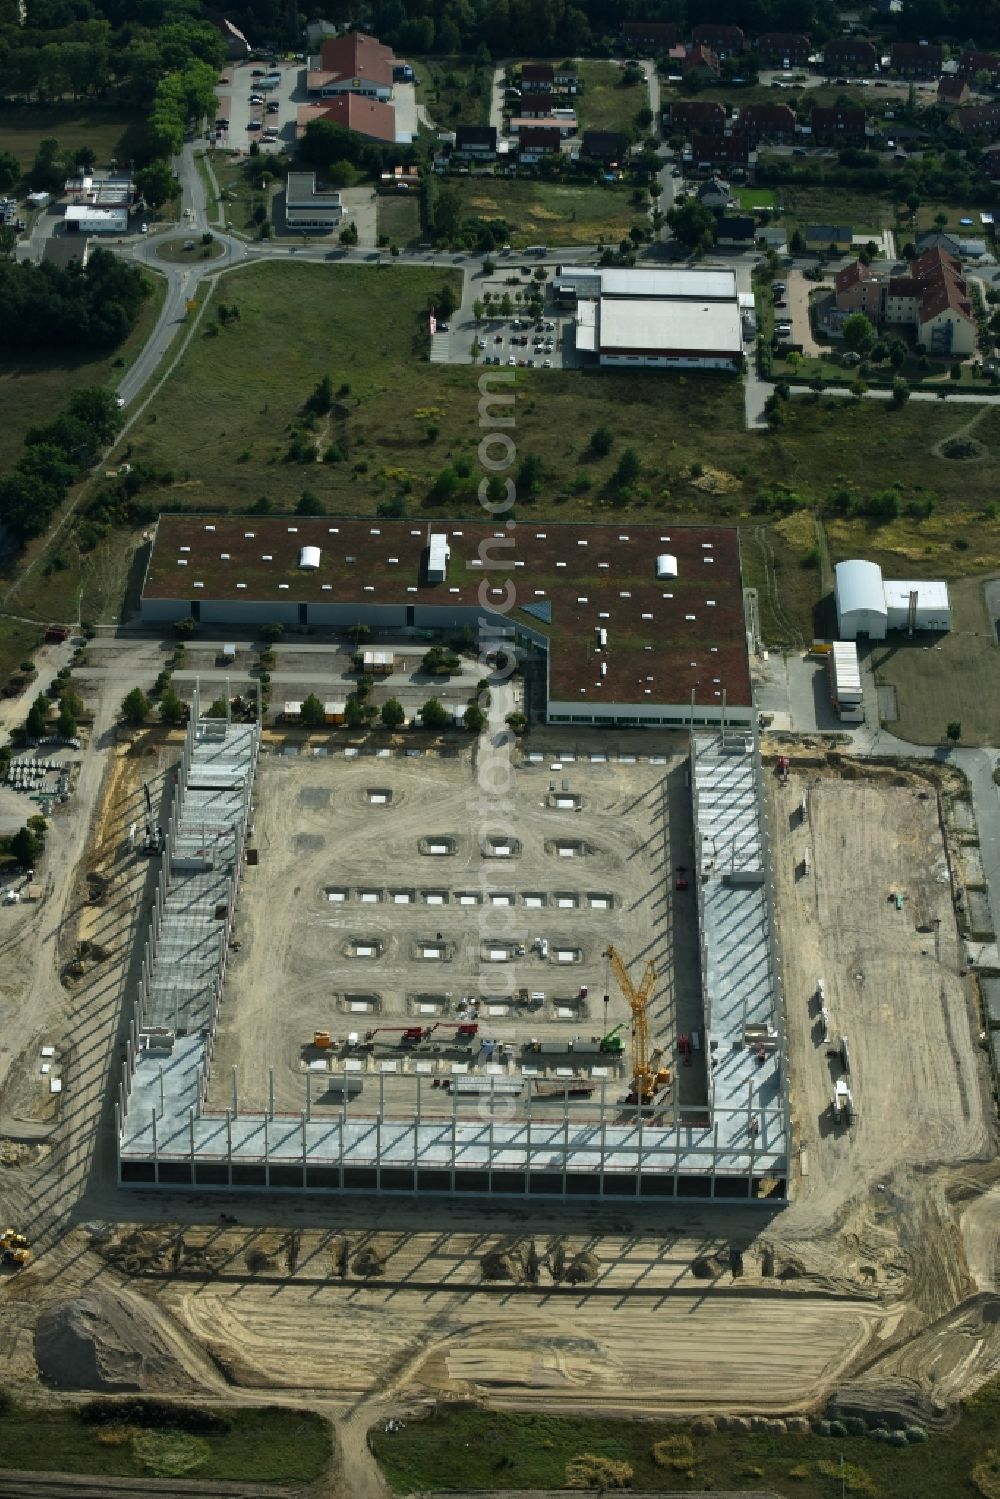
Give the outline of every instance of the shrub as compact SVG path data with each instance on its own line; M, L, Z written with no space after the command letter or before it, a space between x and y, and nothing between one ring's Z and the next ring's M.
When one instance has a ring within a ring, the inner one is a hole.
M87 1402L77 1409L78 1418L85 1424L96 1426L118 1426L125 1424L148 1429L172 1429L203 1435L224 1435L232 1428L229 1419L219 1411L152 1398L111 1399L102 1397Z
M694 1444L690 1436L680 1434L659 1441L653 1444L650 1454L655 1466L672 1468L676 1471L686 1470L694 1461Z
M583 1454L570 1460L565 1468L565 1485L567 1489L584 1490L626 1489L630 1484L635 1471L628 1463L593 1454Z

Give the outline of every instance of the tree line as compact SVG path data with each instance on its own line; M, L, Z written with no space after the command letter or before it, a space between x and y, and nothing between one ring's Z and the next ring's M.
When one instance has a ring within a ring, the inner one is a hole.
M28 349L67 349L108 350L121 343L135 326L149 287L139 271L101 248L93 252L85 269L76 263L64 268L44 261L39 266L27 261L0 263L0 352L12 353Z
M66 409L51 422L28 431L24 443L24 450L13 471L0 479L0 519L6 532L20 543L42 533L65 498L68 488L75 482L97 450L111 441L120 426L120 415L112 393L100 387L86 387L75 392Z

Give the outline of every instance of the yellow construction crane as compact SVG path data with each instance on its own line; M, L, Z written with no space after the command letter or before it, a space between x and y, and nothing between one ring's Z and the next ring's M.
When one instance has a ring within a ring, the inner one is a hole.
M652 960L648 960L638 990L634 985L619 954L610 944L604 954L609 961L619 986L630 1007L633 1019L632 1043L633 1090L636 1100L647 1101L654 1096L658 1088L670 1081L669 1070L656 1067L660 1052L650 1053L647 1013L656 978L655 966Z

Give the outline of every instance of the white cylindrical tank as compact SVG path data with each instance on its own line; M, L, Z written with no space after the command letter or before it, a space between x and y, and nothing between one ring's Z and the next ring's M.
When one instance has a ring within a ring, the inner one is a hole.
M304 546L300 549L299 568L311 569L320 567L321 552L319 547L308 545L310 546Z
M656 561L656 575L657 579L670 578L676 578L678 574L677 558L673 555L664 553L657 556Z

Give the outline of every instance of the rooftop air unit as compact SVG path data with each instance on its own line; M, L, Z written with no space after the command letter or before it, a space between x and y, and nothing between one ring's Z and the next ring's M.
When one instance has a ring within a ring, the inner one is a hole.
M678 568L676 556L664 553L657 556L656 561L656 579L673 578L678 577Z
M317 569L320 565L321 552L319 547L314 546L304 546L300 549L299 566L303 569Z

